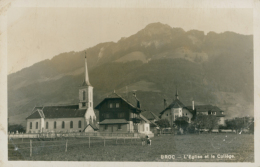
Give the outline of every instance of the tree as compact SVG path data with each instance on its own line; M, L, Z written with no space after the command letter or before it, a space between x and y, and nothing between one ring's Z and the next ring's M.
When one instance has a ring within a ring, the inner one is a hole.
M174 121L175 125L179 128L178 129L182 128L185 132L187 127L188 127L189 123L187 121L187 117L179 117Z
M225 121L227 128L231 129L236 131L237 134L238 130L240 130L245 127L244 123L244 119L242 118L233 118L235 119L230 119Z
M19 125L17 124L12 125L8 124L8 131L10 132L14 132L15 134L17 130L20 134L22 132L25 133L26 132L25 128L20 124Z
M203 129L208 129L210 133L211 131L213 131L211 130L218 126L218 124L219 118L218 118L214 115L204 115L200 114L198 115L197 115L194 121L194 123L196 127L196 128L200 129L205 128Z
M159 124L160 129L166 128L170 127L170 124L168 120L166 119L162 119L160 120L155 122L158 126Z

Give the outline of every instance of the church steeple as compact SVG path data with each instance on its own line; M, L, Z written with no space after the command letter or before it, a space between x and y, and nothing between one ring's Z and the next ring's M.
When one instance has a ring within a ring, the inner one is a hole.
M86 109L93 108L93 88L90 83L89 80L87 64L86 52L85 51L85 56L84 79L82 84L79 89L79 109Z
M85 54L85 65L84 76L84 80L82 86L91 86L90 82L89 81L88 71L87 64L86 51Z
M176 86L176 89L175 100L179 100L178 93L178 88Z

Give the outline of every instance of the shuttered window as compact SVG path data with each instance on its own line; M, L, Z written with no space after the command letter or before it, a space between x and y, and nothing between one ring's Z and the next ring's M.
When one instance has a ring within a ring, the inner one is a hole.
M65 123L66 122L62 121L62 128L65 128Z
M73 121L70 121L70 128L73 128Z
M81 121L79 121L78 124L78 128L81 128Z

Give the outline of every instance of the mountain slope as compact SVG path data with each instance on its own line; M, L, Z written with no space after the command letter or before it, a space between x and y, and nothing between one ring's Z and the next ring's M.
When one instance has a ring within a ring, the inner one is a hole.
M227 116L232 116L253 115L253 36L242 35L231 32L217 33L211 32L205 35L202 31L193 30L186 32L180 28L171 28L170 26L159 23L152 23L132 36L120 39L117 43L111 42L102 43L90 48L86 49L91 84L94 86L94 104L96 105L105 97L114 90L123 95L131 95L131 91L136 91L138 97L142 103L142 107L152 111L158 114L163 108L163 98L168 99L168 104L173 100L176 86L178 86L181 101L190 106L192 100L195 100L195 104L211 104L216 105L226 111ZM85 51L63 53L56 56L50 60L46 60L35 64L16 73L8 75L8 115L10 123L25 123L25 117L29 115L32 109L36 105L65 104L78 104L78 86L82 83L84 68L84 57Z

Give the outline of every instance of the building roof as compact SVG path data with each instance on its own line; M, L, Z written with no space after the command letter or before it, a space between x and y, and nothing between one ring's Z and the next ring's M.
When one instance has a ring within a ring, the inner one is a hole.
M149 120L159 120L159 117L152 112L150 111L146 111L142 112L142 115Z
M67 106L52 106L36 107L34 108L34 112L29 116L26 119L46 118L69 118L84 117L85 113L86 113L86 109L79 109L78 105L69 105Z
M174 108L184 108L185 106L179 99L175 99L170 105L163 110L160 114L163 114L167 109Z
M99 130L98 129L94 124L88 124L84 129L83 131L85 131L86 128L90 126L91 127L95 130Z
M206 112L216 112L216 116L219 117L224 117L225 115L221 113L223 112L225 112L216 106L208 105L197 105L195 106L194 107L197 113ZM187 108L192 108L192 106L187 106Z
M116 93L114 92L107 97L94 108L97 109L98 109L99 105L101 105L105 100L110 99L121 99L127 103L127 104L133 108L138 110L141 111L141 110L138 106L138 105L137 101L131 100L124 98ZM136 100L138 100L137 97Z
M128 124L128 122L124 119L106 119L99 123L100 125L109 124Z

